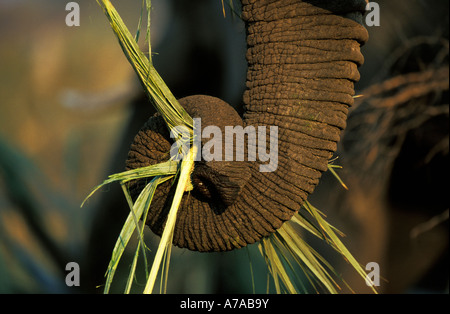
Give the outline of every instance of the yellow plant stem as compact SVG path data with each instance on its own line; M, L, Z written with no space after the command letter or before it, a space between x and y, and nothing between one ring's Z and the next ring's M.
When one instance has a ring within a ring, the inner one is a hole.
M164 230L162 234L160 243L157 250L155 257L146 286L144 290L144 294L148 294L152 293L153 289L163 256L167 249L172 245L173 233L176 220L177 214L182 198L187 186L190 184L190 175L194 165L194 158L197 152L197 147L193 145L188 154L181 162L181 170L179 179L172 204L169 212Z

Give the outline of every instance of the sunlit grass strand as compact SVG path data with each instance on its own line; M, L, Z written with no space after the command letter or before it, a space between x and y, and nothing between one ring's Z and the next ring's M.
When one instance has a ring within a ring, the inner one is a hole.
M341 255L346 259L362 278L364 281L367 275L367 274L351 253L350 253L346 247L337 236L329 224L317 213L317 209L308 202L305 202L305 207L309 209L312 214L314 215L318 222L324 230L330 242L334 244L334 246ZM372 286L371 288L374 293L377 293L376 289Z
M313 250L296 232L289 228L289 225L285 224L283 227L278 230L278 233L284 242L285 240L284 246L287 247L291 254L297 262L299 264L303 263L311 272L318 281L325 287L328 292L333 293L337 293L336 287L340 288L339 287L329 274L322 264L317 260Z
M158 112L160 113L170 130L172 130L177 133L175 127L182 126L187 126L191 131L193 127L193 120L187 113L170 91L151 63L151 59L147 58L140 49L135 39L131 34L118 13L109 0L97 0L103 9L120 44L125 55L135 71ZM150 2L147 0L147 9L150 10ZM150 56L151 54L151 47L149 44ZM149 36L149 30L146 35Z
M159 184L171 178L169 177L161 178L157 177L147 184L138 197L134 204L130 204L129 195L127 198L127 202L131 205L129 214L125 222L117 240L106 272L106 281L104 291L104 293L108 293L118 265L126 247L137 226L137 223L141 218L144 212L147 212L152 200L155 191L158 185ZM139 241L141 244L143 241Z
M270 273L274 282L275 289L277 294L283 293L281 292L284 291L283 287L284 286L289 294L296 294L297 290L294 286L289 276L286 271L282 261L277 253L272 241L272 236L262 238L258 247L261 253L265 259ZM283 285L280 284L280 279Z
M133 203L130 195L128 191L125 183L121 182L121 186L124 194L127 200L133 220L135 225L135 229L137 229L139 243L138 244L138 248L136 251L136 259L138 255L139 247L142 249L143 253L144 261L146 267L147 261L145 251L145 244L143 238L143 228L139 225L140 217L136 217ZM143 206L144 206L144 210L142 214L145 221L145 212L148 212L149 207L150 207L153 196L159 181L159 177L157 177L149 183L151 184L150 191L148 191L149 195L143 195L146 200ZM138 202L135 203L138 204Z
M161 266L161 262L166 251L172 246L173 233L176 221L177 213L184 193L190 181L190 175L192 171L194 163L194 158L197 152L197 148L194 144L188 154L181 162L181 167L180 174L174 197L173 198L171 207L168 214L166 222L156 254L153 263L147 283L144 290L145 295L152 293L158 272ZM169 267L167 259L164 267Z
M84 200L81 205L82 208L87 200L97 191L104 186L117 181L125 183L134 180L157 176L164 175L172 175L176 173L178 169L178 161L169 161L158 164L153 165L130 170L110 175L109 175L107 179L93 189Z
M136 227L135 218L138 217L140 219L144 210L143 202L147 201L148 198L147 195L151 190L153 181L148 183L139 196L134 206L132 206L131 210L116 242L109 265L108 266L106 276L107 276L104 291L106 293L108 293L118 265L124 251Z

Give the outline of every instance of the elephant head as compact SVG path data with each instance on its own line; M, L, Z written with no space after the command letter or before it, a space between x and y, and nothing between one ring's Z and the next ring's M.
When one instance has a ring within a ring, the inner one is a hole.
M244 112L242 119L229 104L217 98L199 95L183 98L178 101L193 118L201 118L203 131L206 126L215 125L222 131L228 126L267 126L266 141L270 141L269 126L277 126L277 164L273 171L260 171L264 161L247 159L240 161L196 161L191 177L193 190L185 192L178 214L174 232L173 243L177 246L199 251L225 251L243 247L273 233L292 217L316 186L329 161L336 149L341 130L345 128L348 108L353 104L354 84L359 78L357 67L364 62L359 48L369 37L361 22L366 4L365 0L344 0L338 1L316 0L242 0L242 17L246 25L248 66L246 88L243 98ZM136 136L130 150L126 164L128 170L168 160L172 143L161 116L155 116L150 118ZM162 233L175 185L167 181L157 188L146 224L157 234ZM142 189L144 182L135 181L129 185L134 197Z

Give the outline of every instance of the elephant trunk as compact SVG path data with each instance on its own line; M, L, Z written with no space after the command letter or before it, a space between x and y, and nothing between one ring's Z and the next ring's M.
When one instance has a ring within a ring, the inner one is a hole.
M220 128L225 130L227 124L220 125L224 121L247 127L262 129L265 134L257 133L269 143L277 143L275 152L277 160L275 167L260 159L255 161L196 162L192 178L194 190L183 198L178 214L174 232L173 244L199 251L225 251L251 244L274 232L297 211L318 183L322 172L327 170L327 163L336 149L341 130L345 127L348 108L353 103L354 83L360 78L357 68L364 61L359 48L367 39L367 31L356 20L361 19L365 6L365 0L342 0L338 1L312 0L307 1L291 0L242 0L242 16L246 24L247 34L247 89L244 94L244 120L229 111L229 106L218 99L207 96L192 96L179 101L194 118L199 117L212 124L218 123ZM167 131L162 130L162 117L152 117L136 138L131 148L127 162L128 169L155 163L167 159L170 148ZM170 182L166 182L156 191L147 223L155 233L161 235L174 188ZM262 155L266 152L250 147L261 142L252 141L246 149ZM132 183L138 192L142 187L142 183ZM262 166L269 166L269 170L261 171Z
M326 170L328 161L336 150L341 130L346 127L347 108L353 104L354 84L359 78L357 67L364 62L359 47L369 38L366 30L361 24L348 17L361 18L365 7L365 1L305 1L291 0L269 1L242 0L242 16L246 24L248 49L247 54L248 67L247 78L247 89L244 94L244 124L249 125L269 125L278 126L279 145L278 150L278 170L269 174L253 171L253 178L249 182L249 203L258 203L257 199L264 195L266 208L276 208L272 221L275 228L279 227L283 221L289 219L300 207L317 184L322 172Z

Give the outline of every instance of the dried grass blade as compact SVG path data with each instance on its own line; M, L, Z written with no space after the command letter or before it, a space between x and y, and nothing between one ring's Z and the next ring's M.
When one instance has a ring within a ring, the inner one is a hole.
M168 161L158 164L139 168L110 175L107 180L96 186L84 200L81 205L81 207L84 206L85 202L97 191L104 186L111 183L118 181L125 183L129 181L138 179L151 177L165 175L172 175L176 173L178 169L178 161Z
M157 72L150 61L140 49L137 43L131 34L116 10L109 0L97 0L103 9L120 44L125 55L134 69L153 103L158 111L164 119L170 130L174 129L177 126L187 126L191 131L193 128L193 120L181 106L171 92ZM149 10L150 1L147 1L147 7ZM151 48L149 43L149 50Z
M335 177L343 187L347 190L349 189L340 177L336 172L334 169L335 168L341 169L343 167L339 166L330 164L328 164L328 169Z
M274 235L263 238L259 244L259 248L261 253L265 259L269 269L269 271L273 278L276 291L279 295L282 291L282 287L279 280L281 280L281 282L289 293L296 294L297 290L292 283L292 282L284 267L283 263L277 253L277 250L273 242L274 238Z
M303 263L314 276L330 293L337 293L336 286L338 287L336 283L321 263L316 259L315 252L297 233L291 229L285 224L277 231L279 235L283 240L284 247L285 247L289 250L291 254L299 264Z
M330 225L324 220L320 214L318 214L318 210L308 202L305 202L304 206L312 213L317 220L327 237L329 242L333 244L333 246L343 257L357 272L365 281L367 275L365 271L337 236ZM376 289L372 286L373 293L377 293Z
M160 268L162 259L165 253L170 247L172 244L173 233L176 221L177 213L184 193L190 181L190 176L194 163L194 158L197 152L197 147L194 145L190 150L187 156L182 161L180 175L173 200L161 238L153 263L147 283L144 290L146 294L152 293L158 272ZM168 267L167 260L165 267Z
M111 259L107 269L106 276L107 276L104 291L104 293L108 293L118 264L129 241L136 228L136 219L140 219L146 207L149 207L156 187L156 178L149 183L148 183L141 193L138 197L135 203L131 208L131 210L122 229L114 247Z

